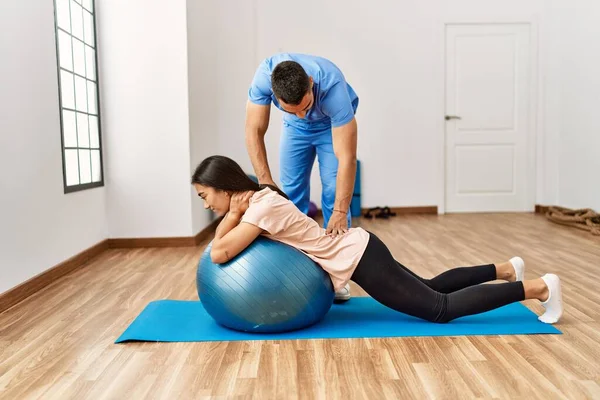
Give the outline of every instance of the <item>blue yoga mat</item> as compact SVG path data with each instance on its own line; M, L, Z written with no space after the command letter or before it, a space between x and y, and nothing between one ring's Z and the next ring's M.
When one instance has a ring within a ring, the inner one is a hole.
M397 312L382 305L369 297L356 297L345 303L334 304L329 312L321 322L303 330L278 334L244 333L228 329L218 324L208 315L199 301L160 300L149 304L118 339L116 343L129 341L184 342L258 340L354 338L370 338L432 336L493 335L541 334L562 334L553 326L537 321L537 315L519 302L481 314L460 318L445 324L432 323Z

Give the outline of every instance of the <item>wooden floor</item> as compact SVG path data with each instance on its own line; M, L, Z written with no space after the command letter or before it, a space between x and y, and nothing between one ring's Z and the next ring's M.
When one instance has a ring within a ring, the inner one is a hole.
M495 215L399 216L388 220L361 221L363 226L379 235L389 245L396 258L427 278L454 266L504 261L517 254L527 262L527 279L549 272L561 274L566 312L558 327L564 335L530 336L505 336L238 342L224 343L136 343L116 345L112 343L149 302L158 299L197 299L195 288L196 264L203 248L113 249L102 254L88 265L0 315L0 399L160 399L243 398L270 399L318 398L327 399L489 398L558 399L600 398L600 290L598 276L600 272L600 239L582 231L552 224L539 215ZM533 302L525 303L538 313L541 307ZM365 294L357 286L353 286L353 295Z

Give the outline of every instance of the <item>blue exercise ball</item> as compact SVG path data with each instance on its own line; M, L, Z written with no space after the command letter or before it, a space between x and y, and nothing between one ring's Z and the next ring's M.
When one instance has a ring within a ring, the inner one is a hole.
M253 243L227 263L219 264L213 263L210 256L212 241L202 255L198 265L196 282L199 298L207 312L215 321L224 326L238 331L262 333L286 332L308 327L320 321L331 308L335 295L330 277L321 267L300 251L283 243L259 236Z
M259 180L258 179L255 175L249 174L246 175L253 181L258 184L259 184Z

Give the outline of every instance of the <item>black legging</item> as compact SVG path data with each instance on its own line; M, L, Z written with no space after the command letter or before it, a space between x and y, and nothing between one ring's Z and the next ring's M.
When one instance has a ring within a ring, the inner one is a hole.
M386 245L375 235L369 232L370 236L368 246L351 278L376 300L386 306L403 313L433 322L444 323L460 317L485 312L515 302L526 299L522 282L515 282L503 284L483 285L479 284L496 280L495 266L491 264L482 266L454 268L431 279L421 278L395 260Z

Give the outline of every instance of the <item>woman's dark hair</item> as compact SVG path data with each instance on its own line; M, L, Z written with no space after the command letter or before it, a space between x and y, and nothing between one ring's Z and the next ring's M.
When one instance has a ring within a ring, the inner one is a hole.
M310 88L310 81L308 75L299 63L292 61L283 61L276 66L273 71L271 76L272 90L276 97L286 103L292 105L299 105Z
M249 177L235 161L225 156L216 155L207 158L198 165L193 174L191 181L192 184L199 184L205 186L212 187L219 190L231 192L258 191L268 187L277 192L286 199L289 199L287 195L275 186L271 185L258 184Z

